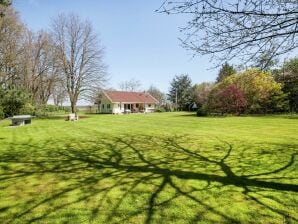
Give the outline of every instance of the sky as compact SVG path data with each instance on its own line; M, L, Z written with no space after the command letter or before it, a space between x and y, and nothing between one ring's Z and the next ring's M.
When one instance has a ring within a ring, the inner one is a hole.
M61 13L74 13L79 15L83 19L88 19L92 24L95 32L98 34L102 44L105 48L105 54L104 61L108 66L108 71L110 78L106 87L118 89L121 82L132 79L139 80L142 85L142 90L147 90L151 84L165 92L169 90L169 84L175 75L184 74L188 74L191 78L194 84L206 81L214 81L217 74L217 69L210 69L212 65L208 58L199 56L195 57L192 54L181 47L178 38L183 37L178 28L186 25L187 17L179 15L168 15L155 12L161 5L164 0L71 0L13 0L13 6L18 11L23 22L33 31L44 30L50 29L51 20Z

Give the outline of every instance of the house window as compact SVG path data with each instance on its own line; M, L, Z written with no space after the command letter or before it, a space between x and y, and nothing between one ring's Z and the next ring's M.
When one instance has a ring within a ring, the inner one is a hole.
M139 108L139 104L136 104L136 108Z
M151 107L151 104L148 104L148 107Z
M110 109L110 104L107 104L107 109Z
M102 109L104 109L104 104L102 104Z

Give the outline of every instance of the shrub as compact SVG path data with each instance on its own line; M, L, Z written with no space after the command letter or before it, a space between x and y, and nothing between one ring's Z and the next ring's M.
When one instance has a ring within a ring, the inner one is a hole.
M158 108L154 111L157 112L161 112L159 113L163 112L166 112L166 109L162 107Z
M26 91L18 89L9 89L1 91L0 101L2 101L0 103L3 109L4 115L6 117L12 116L20 113L24 106L29 102L30 102L30 96Z
M200 117L208 116L208 110L207 109L202 107L203 108L199 108L197 111L197 116Z
M26 103L20 110L20 114L24 114L35 115L35 112L36 108L30 103Z
M4 107L0 106L0 119L4 119L5 117L4 113L3 108Z

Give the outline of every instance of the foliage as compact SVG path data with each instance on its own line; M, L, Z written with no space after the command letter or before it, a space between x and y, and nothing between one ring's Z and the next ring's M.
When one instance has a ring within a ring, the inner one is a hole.
M247 106L248 112L253 113L265 113L279 111L281 110L280 106L277 108L271 107L276 105L286 105L286 95L282 91L282 86L274 80L273 76L268 72L255 69L250 69L243 72L236 76L234 82L243 92L245 96L247 102ZM273 102L275 98L278 102ZM283 108L284 111L287 108Z
M208 116L208 110L204 107L202 107L198 109L196 113L197 116L199 117L203 117Z
M214 86L214 84L212 83L202 82L204 83L194 85L192 89L192 101L196 103L198 107L206 106L207 104L209 95L211 91Z
M235 114L239 115L244 112L247 105L247 102L245 98L244 94L241 89L237 86L233 84L231 84L218 91L214 97L212 108L219 112L223 114L227 113L230 114Z
M7 117L19 114L24 108L27 103L30 103L30 93L29 95L26 91L18 89L5 89L0 92L0 105L2 106L5 118L6 117Z
M298 112L298 58L293 58L285 63L281 69L277 71L276 72L275 78L278 82L282 83L282 89L287 95L288 101L289 99L289 104L290 110L294 112Z
M278 60L276 59L274 54L270 53L270 51L261 55L257 58L255 60L254 67L260 70L264 70L267 71L272 70L272 67L276 66L278 62Z
M192 103L191 100L191 89L192 85L191 84L191 80L189 76L187 75L181 74L183 75L177 75L175 76L170 84L170 89L168 95L170 101L175 104L178 110L188 110L189 105Z
M220 82L229 76L234 75L232 74L236 74L236 71L232 65L229 65L226 61L225 64L223 64L216 79L216 82Z
M4 109L0 104L0 120L5 118Z
M8 6L11 5L11 0L0 0L0 5Z

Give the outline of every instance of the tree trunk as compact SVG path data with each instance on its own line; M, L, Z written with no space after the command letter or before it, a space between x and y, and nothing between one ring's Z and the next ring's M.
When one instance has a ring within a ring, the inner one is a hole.
M72 101L71 102L71 113L76 113L76 102Z

